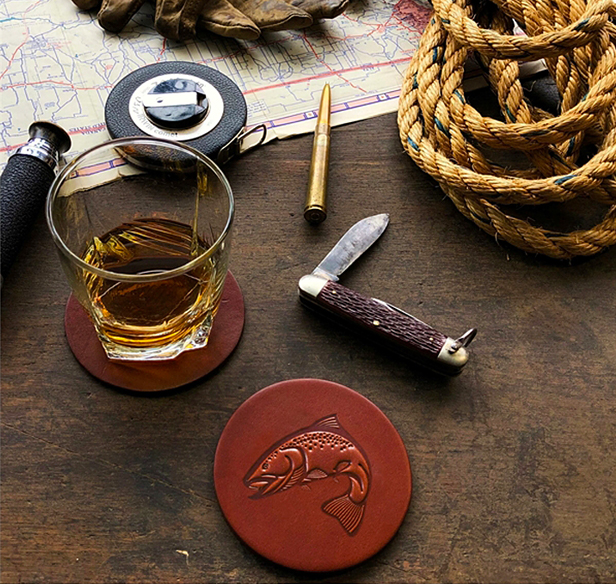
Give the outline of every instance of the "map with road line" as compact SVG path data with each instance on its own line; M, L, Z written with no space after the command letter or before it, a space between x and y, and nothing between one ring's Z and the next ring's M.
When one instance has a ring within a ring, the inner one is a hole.
M4 165L9 155L27 140L27 128L34 120L50 120L62 126L72 136L73 144L69 157L109 138L104 121L104 105L111 90L123 77L142 66L163 61L191 61L212 67L234 80L243 92L248 105L248 125L267 124L269 140L313 131L321 90L325 82L332 86L333 107L332 124L337 125L396 110L402 78L431 12L410 0L385 1L355 0L341 17L319 22L308 29L267 33L255 41L239 41L202 33L198 39L184 43L168 41L156 33L153 23L153 6L143 7L120 35L106 33L97 23L95 14L78 10L70 0L4 0L0 6L0 165Z

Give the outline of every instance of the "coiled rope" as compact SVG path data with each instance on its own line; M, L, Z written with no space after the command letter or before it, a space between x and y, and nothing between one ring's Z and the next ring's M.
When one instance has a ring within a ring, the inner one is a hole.
M616 0L432 0L434 12L404 78L397 121L403 146L418 166L437 180L457 208L486 232L521 249L561 259L595 254L616 243L616 27L610 19L616 16ZM578 196L607 206L607 213L593 228L563 233L539 227L506 211L507 206L534 205L572 200ZM561 96L560 112L557 117L528 102L520 80L520 62L543 58ZM489 83L497 97L504 121L484 116L467 102L463 87L464 65L472 53L485 69ZM530 162L530 169L509 169L488 159L489 149L505 149L523 152ZM591 144L597 152L587 161L580 165L582 147ZM516 22L527 36L513 34Z

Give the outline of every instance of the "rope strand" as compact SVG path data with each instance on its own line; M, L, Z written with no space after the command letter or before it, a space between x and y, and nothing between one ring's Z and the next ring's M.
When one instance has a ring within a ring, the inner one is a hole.
M435 178L459 210L486 232L524 250L561 259L597 253L616 243L616 25L609 19L616 17L616 0L433 0L434 12L405 75L398 112L399 133L404 148L420 168ZM503 205L535 205L572 200L577 197L587 198L608 207L604 218L591 229L562 233L538 227L504 212ZM520 77L520 61L543 58L561 96L560 113L557 117L536 107L524 95ZM485 117L467 102L463 87L464 64L475 53L498 100L504 121ZM505 149L524 153L532 165L530 170L512 170L490 161L486 152L492 149ZM584 164L578 165L582 145L594 144L598 152ZM513 34L514 22L524 30L526 37Z

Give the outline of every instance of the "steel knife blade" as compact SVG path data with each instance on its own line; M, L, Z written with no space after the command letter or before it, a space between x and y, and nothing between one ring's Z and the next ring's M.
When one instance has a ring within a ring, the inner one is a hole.
M374 340L400 355L439 373L453 375L460 374L470 355L466 348L476 335L476 329L471 329L457 339L447 336L406 312L384 301L364 296L337 283L338 277L370 247L383 233L389 222L389 214L379 214L362 220L351 227L319 264L312 273L301 278L298 285L300 301L308 307L316 309L352 328L368 334Z
M337 281L339 276L352 264L382 235L389 223L389 215L384 213L362 219L351 227L313 271L314 275L321 276L329 280Z

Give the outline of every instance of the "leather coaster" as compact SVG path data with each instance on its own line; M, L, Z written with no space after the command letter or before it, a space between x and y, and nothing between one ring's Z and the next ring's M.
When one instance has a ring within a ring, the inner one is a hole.
M408 509L411 493L411 474L408 456L401 438L389 420L372 402L345 386L319 379L296 379L275 384L256 393L240 406L230 419L221 436L215 455L214 472L215 487L221 509L232 529L251 548L268 559L287 567L304 571L323 572L347 568L365 560L383 548L397 532Z
M143 392L156 392L176 388L194 381L210 373L226 360L236 347L242 334L244 323L244 303L242 293L233 275L229 271L227 275L220 308L214 320L208 345L204 348L187 351L172 360L162 361L137 362L112 360L108 358L98 338L93 324L85 311L73 295L68 299L65 315L65 331L70 348L81 365L97 378L112 385L126 389Z

